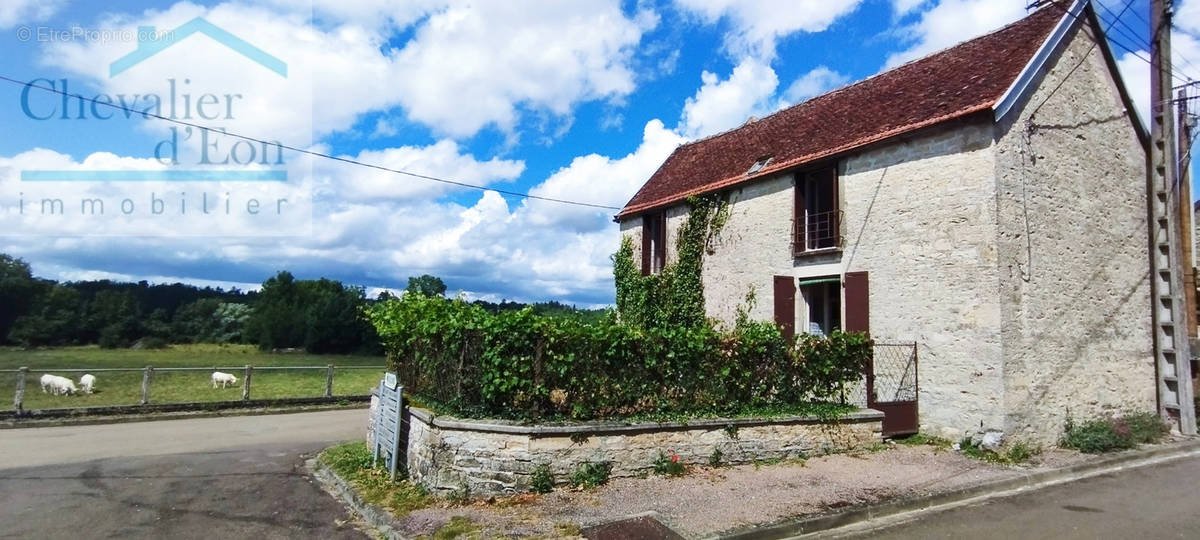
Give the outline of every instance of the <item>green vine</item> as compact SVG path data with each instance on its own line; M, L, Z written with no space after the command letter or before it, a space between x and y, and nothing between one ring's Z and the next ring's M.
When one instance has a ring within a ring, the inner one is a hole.
M715 240L729 218L729 204L716 196L688 198L689 215L680 227L676 241L676 262L666 265L659 274L642 275L633 257L633 244L629 237L623 238L620 249L613 256L617 308L624 323L645 328L694 328L706 324L702 275L704 254L713 252Z

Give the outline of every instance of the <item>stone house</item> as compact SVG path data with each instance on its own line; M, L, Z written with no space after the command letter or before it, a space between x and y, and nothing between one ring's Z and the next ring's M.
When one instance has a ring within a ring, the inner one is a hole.
M1006 27L710 137L678 147L617 215L622 234L632 239L644 273L654 273L672 261L677 230L687 215L687 197L715 193L729 203L730 216L703 263L705 306L710 316L730 323L740 305L761 320L775 320L785 332L867 331L877 342L917 342L920 429L953 437L983 429L998 429L1017 439L1052 443L1061 434L1067 415L1080 419L1107 411L1156 408L1156 382L1149 259L1147 136L1118 75L1115 62L1090 2L1053 3Z

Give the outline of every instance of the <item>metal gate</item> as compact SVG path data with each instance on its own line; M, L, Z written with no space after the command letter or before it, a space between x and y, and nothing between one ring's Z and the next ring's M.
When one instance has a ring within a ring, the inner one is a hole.
M866 370L867 402L868 407L883 412L885 416L883 423L883 436L916 434L919 428L918 415L917 344L876 343L873 347L873 353Z

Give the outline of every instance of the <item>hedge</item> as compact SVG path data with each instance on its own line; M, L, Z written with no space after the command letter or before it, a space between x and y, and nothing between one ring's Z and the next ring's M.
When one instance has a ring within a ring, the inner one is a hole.
M815 402L837 402L846 384L860 379L872 345L865 335L835 332L824 338L805 336L790 344L772 323L751 321L742 316L732 329L718 329L710 322L684 327L650 328L621 323L613 313L598 323L588 324L573 319L538 316L529 309L493 314L463 301L409 294L368 308L367 316L377 329L389 358L389 367L397 371L410 396L451 415L522 420L553 418L583 420L655 415L734 415L749 410L797 408Z

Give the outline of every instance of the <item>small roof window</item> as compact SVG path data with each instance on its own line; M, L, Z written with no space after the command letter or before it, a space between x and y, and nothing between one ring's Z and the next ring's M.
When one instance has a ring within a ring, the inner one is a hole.
M751 175L760 171L770 163L772 156L765 156L759 158L749 169L746 174Z

